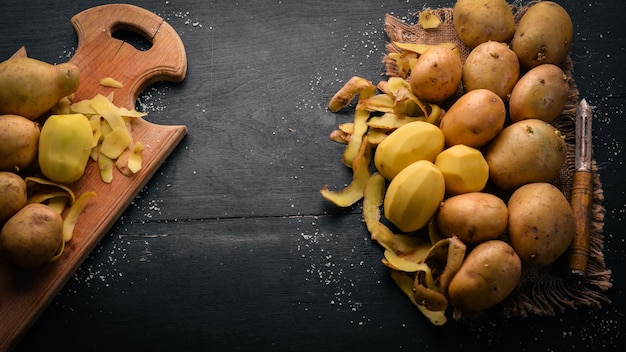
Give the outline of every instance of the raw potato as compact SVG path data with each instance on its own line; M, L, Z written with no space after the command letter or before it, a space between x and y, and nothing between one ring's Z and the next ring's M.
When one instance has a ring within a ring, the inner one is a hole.
M444 136L440 129L436 126L430 123L422 121L416 121L405 124L391 133L377 146L374 158L374 163L376 168L386 179L390 181L403 169L414 162L421 160L427 160L433 163L439 153L443 150L445 141Z
M42 61L26 57L16 57L0 63L0 114L16 114L32 120L38 118L55 106L60 99L75 92L79 85L79 71L76 65L69 63L64 63L56 65L52 65Z
M466 93L457 100L450 108L443 117L440 123L440 127L445 135L446 145L450 146L454 145L461 144L475 148L479 148L485 145L498 135L503 128L506 117L506 108L503 101L498 95L491 91L486 89L477 89Z
M34 203L25 206L7 221L0 232L0 255L9 262L17 266L27 268L40 266L51 261L62 247L63 241L63 219L59 213L46 205L38 203Z
M38 124L26 118L16 115L0 115L0 122L0 157L0 171L7 171L18 172L30 166L36 158L40 133Z
M559 131L549 124L541 120L535 119L529 119L514 123L503 129L501 133L486 147L485 158L489 166L490 179L495 185L504 190L512 190L524 184L535 182L548 182L555 178L559 173L565 161L566 155L566 143Z
M482 43L492 40L500 42L509 42L513 36L515 31L515 20L511 9L505 0L457 0L453 10L453 25L459 37L468 47L473 48Z
M523 263L531 265L547 265L552 263L564 253L572 242L576 229L573 213L568 201L560 190L550 183L531 183L518 188L511 196L508 202L509 216L508 234L510 243L519 255Z
M478 245L468 254L459 270L453 278L448 288L448 294L451 305L458 310L466 312L479 312L494 306L504 300L517 286L521 277L521 261L518 255L509 244L501 240L489 240Z
M454 95L457 91L462 78L462 62L460 56L454 51L442 45L434 45L425 51L420 55L411 69L409 80L411 91L420 99L428 102L435 103L442 102Z
M26 205L27 201L27 193L26 184L23 178L11 172L0 171L0 226L14 214Z
M542 1L531 6L521 18L511 42L512 49L518 56L522 67L529 69L539 65L548 63L560 65L569 54L573 37L573 24L569 15L565 9L556 3L551 1Z
M503 200L496 196L488 193L480 192L472 192L450 197L444 201L437 214L437 224L441 233L448 237L456 236L464 243L468 245L474 245L489 240L497 239L504 235L507 229L508 219L508 210L506 205Z
M480 44L471 51L466 60L463 67L463 81L465 92L481 88L488 89L497 94L501 99L506 100L519 79L520 71L519 61L516 54L504 43L493 41L489 41Z
M443 175L445 180L445 190L448 195L456 195L465 193L482 191L488 182L489 174L488 165L483 155L480 150L462 144L458 144L448 148L437 155L435 163Z
M522 76L513 89L509 102L509 112L511 120L515 122L525 119L539 119L547 122L551 122L561 114L567 101L569 94L569 89L568 78L562 69L553 64L542 64L530 70Z

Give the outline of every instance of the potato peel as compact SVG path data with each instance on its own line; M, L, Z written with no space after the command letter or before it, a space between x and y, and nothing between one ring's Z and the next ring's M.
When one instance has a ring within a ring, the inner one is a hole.
M418 304L414 297L413 292L413 279L408 275L404 272L396 270L391 270L391 276L396 284L401 290L426 318L434 325L438 326L442 326L448 321L445 315L445 311L434 311L426 309L423 305Z
M80 195L76 201L70 207L63 222L63 242L67 242L70 241L73 235L74 229L79 216L84 209L88 203L88 200L98 195L94 192L85 192Z
M358 153L355 157L353 164L353 177L351 183L346 187L338 191L329 190L327 185L324 185L320 192L324 198L341 207L349 207L363 198L365 185L370 175L369 166L371 162L371 147L367 140L368 139L363 139Z

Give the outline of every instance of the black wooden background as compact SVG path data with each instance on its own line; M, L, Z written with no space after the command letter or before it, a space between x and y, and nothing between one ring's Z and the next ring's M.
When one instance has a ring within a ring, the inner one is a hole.
M605 351L625 348L624 224L626 217L623 152L626 130L624 115L626 68L624 64L626 2L619 0L557 1L569 11L575 25L572 52L575 79L582 95L594 106L594 153L600 169L606 199L605 250L608 267L613 271L614 287L607 293L613 302L598 311L568 310L555 316L461 323L451 320L443 327L433 327L394 285L381 261L382 249L369 240L358 206L341 211L321 198L319 190L325 183L336 189L349 182L351 173L340 161L343 148L327 138L338 123L350 121L351 112L334 114L325 109L329 98L354 74L378 82L383 72L381 61L385 48L384 16L388 13L414 23L413 13L428 7L452 6L455 1L415 0L273 0L269 1L135 0L130 2L155 12L174 27L187 47L188 76L182 84L160 83L147 88L138 101L138 109L149 112L148 120L161 124L187 124L187 136L25 336L17 351L272 351L386 351L403 350L436 351L482 348L489 350L554 351L568 350ZM69 18L83 10L109 1L28 0L3 4L0 14L0 58L6 58L23 45L31 57L55 63L69 60L78 44Z

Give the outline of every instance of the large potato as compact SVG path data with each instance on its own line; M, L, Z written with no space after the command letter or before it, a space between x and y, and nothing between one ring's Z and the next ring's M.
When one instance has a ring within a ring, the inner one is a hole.
M511 48L518 56L522 67L528 69L543 64L549 63L559 65L569 54L573 37L573 24L569 15L565 9L555 2L549 1L543 1L532 5L522 17L519 22L516 30L511 42Z
M463 67L462 81L466 92L480 88L489 89L498 95L501 99L506 100L516 84L519 78L520 72L520 65L516 54L504 43L493 41L489 41L480 44L471 51L466 60Z
M434 45L426 50L420 55L411 69L409 80L410 88L414 95L423 100L429 102L437 103L442 102L454 95L457 91L462 78L462 62L458 53L448 48L438 45Z
M459 37L468 47L473 48L482 43L491 40L502 42L509 42L513 36L515 31L515 20L511 9L505 0L457 0L453 9L453 25Z
M23 178L11 172L0 171L0 226L13 215L27 204L27 189L26 184Z
M497 239L504 235L507 229L508 219L508 212L507 207L503 200L496 196L488 193L480 192L472 192L454 196L444 200L437 214L436 219L438 227L441 233L448 237L456 236L464 243L468 245L474 245L488 240Z
M508 230L509 240L512 246L525 264L542 265L547 265L553 262L565 252L573 240L576 228L574 217L568 201L560 190L550 183L531 183L518 188L511 196L508 202L509 215Z
M63 219L59 213L46 205L37 203L33 203L25 206L14 215L5 223L0 232L0 255L14 265L21 267L37 267L50 262L59 251L62 245L63 237Z
M448 294L451 305L458 310L468 312L479 312L494 306L505 299L517 286L521 277L521 259L509 244L501 240L489 240L478 245L468 254L459 270L452 279L448 287Z
M18 115L0 115L0 154L0 171L7 171L18 172L30 166L36 158L37 154L40 131L37 123Z
M529 119L514 123L503 129L501 133L486 147L485 158L489 166L490 179L495 185L504 190L512 190L524 184L535 182L548 182L558 175L565 161L566 155L566 146L564 138L557 129L542 120L534 119Z
M36 119L56 105L60 99L75 92L79 85L79 70L77 66L71 63L65 63L54 65L38 60L26 57L14 57L0 63L0 114L16 114L32 120Z
M515 122L525 119L539 119L548 122L550 122L559 116L563 111L569 95L569 89L568 78L562 69L553 64L542 64L531 69L521 77L513 89L509 101L509 113L511 120Z
M440 123L440 127L444 133L446 145L450 146L454 145L461 144L475 148L480 148L496 137L503 127L506 117L506 108L502 99L495 93L486 89L477 89L466 93L457 100L449 109L443 117Z

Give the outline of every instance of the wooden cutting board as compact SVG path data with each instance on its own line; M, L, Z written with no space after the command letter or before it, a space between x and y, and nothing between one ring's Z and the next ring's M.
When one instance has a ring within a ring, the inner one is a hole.
M186 126L161 126L139 118L132 123L133 140L142 142L146 147L143 153L143 169L137 174L130 177L125 176L115 170L112 183L108 184L102 182L95 162L90 161L83 177L71 187L77 195L90 191L96 192L98 196L90 200L89 204L79 218L74 234L61 258L55 262L38 269L21 270L0 263L0 352L14 348L25 333L125 210L130 203L186 134ZM71 21L78 37L78 45L75 55L69 60L80 68L80 87L75 96L75 101L92 98L97 94L107 95L114 92L114 105L134 109L137 98L148 85L158 81L180 82L186 77L187 61L184 45L174 29L161 18L153 13L142 8L125 4L111 4L88 9L74 16ZM116 38L112 34L120 30L135 32L150 41L151 47L144 51ZM102 86L99 82L103 77L111 77L123 83L123 88L111 88Z

